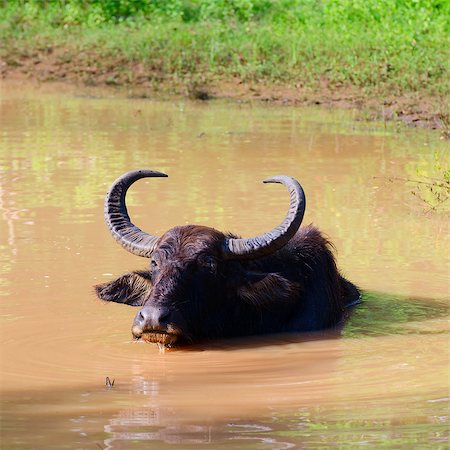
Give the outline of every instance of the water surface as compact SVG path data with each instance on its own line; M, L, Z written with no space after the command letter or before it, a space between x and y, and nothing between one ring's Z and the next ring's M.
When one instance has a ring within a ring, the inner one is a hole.
M53 89L3 82L0 86L0 244L2 448L163 449L197 447L259 449L310 448L358 448L365 445L392 448L447 448L449 435L448 247L448 216L445 212L434 213L412 192L414 185L390 178L414 178L419 171L432 174L437 160L445 165L449 147L432 132L355 121L356 113L308 108L261 107L220 102L198 103L181 100L160 101L133 99L107 92ZM307 194L307 210L304 222L317 224L335 242L338 264L345 275L365 290L365 301L339 336L328 334L315 338L293 335L229 341L161 354L156 346L131 341L130 325L136 311L130 307L97 301L91 286L131 270L145 268L146 261L125 252L110 236L103 221L103 198L111 182L123 172L142 167L167 172L170 178L136 182L127 199L132 219L142 228L158 235L174 225L198 223L249 236L269 230L284 217L289 199L281 186L263 185L260 180L279 173L297 177ZM105 386L106 376L115 380L113 389Z

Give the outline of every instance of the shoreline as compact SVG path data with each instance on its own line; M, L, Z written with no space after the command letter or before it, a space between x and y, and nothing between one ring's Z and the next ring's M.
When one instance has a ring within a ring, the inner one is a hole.
M315 105L360 111L360 120L369 121L379 120L387 122L399 122L411 127L421 127L439 131L442 138L450 139L450 123L446 106L446 98L439 98L419 93L407 93L389 96L349 86L331 86L324 80L314 89L288 83L248 82L235 77L216 77L210 80L194 81L187 75L183 80L176 76L158 76L143 64L130 61L126 63L98 57L97 64L92 64L95 55L86 55L85 53L67 58L62 57L68 50L48 47L45 51L23 52L8 52L0 62L0 79L43 83L52 82L96 88L130 88L134 90L133 97L148 98L171 96L182 97L205 101L216 99L223 99L240 102L255 102L261 104L288 106L308 106Z

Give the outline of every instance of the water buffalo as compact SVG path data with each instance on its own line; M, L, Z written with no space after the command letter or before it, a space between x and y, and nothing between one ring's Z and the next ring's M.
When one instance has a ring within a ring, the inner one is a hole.
M130 221L125 202L126 191L136 181L145 177L167 177L163 173L142 169L126 173L114 182L105 199L105 220L113 237L130 253L149 259L149 269L127 273L112 281L95 286L99 299L140 307L131 326L134 338L169 346L209 339L271 333L314 331L333 327L343 320L347 306L357 302L360 295L358 289L341 275L337 269L329 241L313 226L299 228L305 211L305 196L302 188L296 180L287 176L279 176L268 179L264 183L281 183L288 189L290 196L289 210L283 222L271 231L252 238L244 239L205 226L189 225L174 227L160 237L143 232Z

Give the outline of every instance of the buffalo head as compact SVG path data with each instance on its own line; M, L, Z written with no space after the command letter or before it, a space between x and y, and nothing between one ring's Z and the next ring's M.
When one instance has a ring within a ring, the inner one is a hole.
M176 343L201 339L282 331L286 329L285 322L292 320L304 287L303 281L280 258L271 260L271 256L284 247L293 238L300 226L305 211L305 199L303 189L295 179L285 176L279 176L265 180L264 183L281 183L287 187L290 197L289 209L282 223L271 231L246 240L203 226L190 225L174 227L160 237L142 231L132 223L127 211L125 200L127 190L136 181L145 177L167 177L164 173L148 170L136 170L125 174L114 182L105 199L105 220L113 237L128 251L149 260L149 268L145 270L128 273L110 282L96 286L97 295L102 299L139 307L132 326L132 333L135 338L170 346Z

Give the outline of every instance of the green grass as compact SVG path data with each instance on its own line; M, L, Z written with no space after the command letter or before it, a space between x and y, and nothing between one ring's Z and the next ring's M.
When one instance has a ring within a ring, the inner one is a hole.
M6 60L11 53L64 47L72 59L82 54L99 68L111 61L119 71L128 72L131 64L142 63L149 78L179 81L189 79L202 82L237 77L243 81L290 84L314 89L325 82L332 88L348 86L369 92L396 94L416 92L432 95L445 95L449 93L450 29L450 0L186 0L82 0L50 1L0 0L0 27L1 53Z

